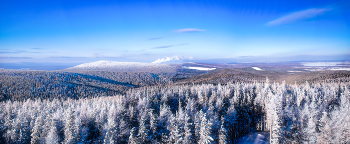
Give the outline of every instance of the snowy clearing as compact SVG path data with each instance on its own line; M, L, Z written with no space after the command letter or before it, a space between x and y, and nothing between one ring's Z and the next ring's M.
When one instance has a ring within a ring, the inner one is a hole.
M183 68L188 69L202 70L208 71L209 70L214 70L217 68L213 68L199 67L191 67L183 66Z
M254 69L258 71L263 71L261 68L257 67L251 67Z

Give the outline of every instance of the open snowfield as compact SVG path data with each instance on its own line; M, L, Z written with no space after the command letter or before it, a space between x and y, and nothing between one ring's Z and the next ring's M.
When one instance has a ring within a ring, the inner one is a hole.
M258 71L263 71L261 68L257 67L251 67L254 69Z

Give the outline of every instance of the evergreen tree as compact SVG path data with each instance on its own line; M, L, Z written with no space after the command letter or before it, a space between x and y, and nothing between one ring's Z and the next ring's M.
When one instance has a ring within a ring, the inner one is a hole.
M40 115L36 118L35 123L35 124L32 130L31 137L31 144L37 144L42 143L41 136L42 130L42 126L44 122L42 117Z
M135 132L135 128L132 128L130 132L129 141L128 139L128 144L138 144L139 143L137 137L136 138L134 134Z
M219 133L219 144L227 144L228 143L227 140L227 131L224 127L224 118L222 118L221 127Z
M68 144L75 143L75 133L74 120L75 122L74 116L74 112L69 108L66 113L64 129L64 139L65 137L64 143Z
M212 140L213 142L213 138L211 136L211 125L213 124L209 123L208 122L208 121L206 117L206 114L203 114L201 121L200 133L200 137L199 142L201 144L207 144L211 143Z
M59 139L57 131L56 120L52 120L52 122L50 130L45 140L46 143L51 144L59 144L60 139Z

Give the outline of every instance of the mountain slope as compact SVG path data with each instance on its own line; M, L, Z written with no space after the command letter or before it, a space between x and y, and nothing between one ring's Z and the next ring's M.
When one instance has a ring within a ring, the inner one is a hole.
M131 62L124 62L108 61L102 60L100 61L94 62L81 64L70 68L65 69L65 71L70 71L89 70L99 70L108 71L127 72L143 72L162 73L175 73L177 68L177 65L163 64L147 63Z

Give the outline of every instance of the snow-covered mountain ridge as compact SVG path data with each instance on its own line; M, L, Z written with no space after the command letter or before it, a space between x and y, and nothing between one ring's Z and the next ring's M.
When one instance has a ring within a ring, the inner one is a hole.
M94 62L88 63L86 63L75 66L75 68L84 68L91 67L89 68L98 67L106 67L123 66L132 66L136 67L145 66L153 66L166 65L164 64L147 63L133 62L124 62L110 61L103 60Z
M175 71L176 67L177 66L165 64L148 63L132 62L124 62L110 61L102 60L100 61L99 61L88 63L81 64L70 68L65 69L68 70L105 70L114 71L133 72L171 72Z

